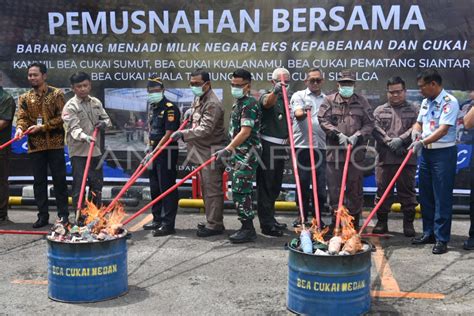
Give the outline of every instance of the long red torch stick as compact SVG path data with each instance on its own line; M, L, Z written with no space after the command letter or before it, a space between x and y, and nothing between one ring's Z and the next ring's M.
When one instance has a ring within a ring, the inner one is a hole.
M147 154L138 167L116 196L110 203L104 211L104 213L110 212L118 201L143 173L153 162L164 150L172 141L171 137L160 147L156 147L153 152ZM187 126L189 120L187 119L182 122L182 123L178 129L178 131L181 130Z
M33 231L15 230L0 230L0 234L11 234L30 235L46 235L50 232L46 231Z
M340 221L340 211L343 205L345 192L345 188L346 186L348 169L349 165L352 146L351 144L348 144L346 152L346 154L344 166L341 183L340 193L339 197L338 208L336 214L336 220L335 231L337 232L339 231Z
M85 167L83 178L81 186L81 190L79 196L76 213L76 221L78 221L79 220L80 212L82 208L83 201L85 188L86 186L90 165L95 144L96 140L95 140L98 134L99 130L99 128L95 128L92 136L93 140L91 141Z
M31 130L28 130L23 133L22 137L15 137L9 140L9 141L5 143L0 146L0 150L2 150L14 142L23 138L24 136L29 134Z
M406 165L408 161L411 157L413 153L413 149L410 149L407 154L407 155L400 166L395 175L392 179L381 198L380 199L363 224L359 231L359 234L362 234L363 230L365 229L372 218L381 206L387 197L390 193L398 178Z
M280 81L282 84L283 98L285 106L286 118L288 129L290 143L292 163L294 173L295 177L296 188L298 200L301 222L304 229L304 214L302 198L300 180L297 165L296 153L293 132L289 106L288 96L285 84L285 78L283 72L280 77Z
M122 222L123 225L125 225L146 211L155 204L167 196L173 191L194 175L217 159L213 156L205 162L200 166L191 172L178 182L174 185L168 189L159 196L150 202L141 209L131 216Z
M314 153L313 136L313 127L312 123L311 110L307 110L306 114L307 114L308 125L309 143L310 157L310 161L312 177L312 182L313 200L315 212L317 223L317 228L321 228L320 218L319 199L317 189L317 181L315 161Z

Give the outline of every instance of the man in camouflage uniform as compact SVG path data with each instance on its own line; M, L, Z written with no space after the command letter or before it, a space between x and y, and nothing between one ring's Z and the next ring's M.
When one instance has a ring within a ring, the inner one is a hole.
M376 148L378 155L376 170L377 191L375 199L375 203L377 203L386 190L389 184L398 170L408 151L406 149L411 142L411 133L413 124L415 123L418 115L418 111L415 106L406 101L406 97L405 82L399 77L393 77L388 80L387 85L387 98L388 102L376 108L374 112L375 122L375 127L372 134L376 140ZM415 232L413 224L415 216L415 208L417 204L415 185L415 179L417 160L415 155L413 155L401 173L396 183L397 193L402 206L401 207L404 215L403 226L404 235L408 237L415 237ZM382 234L388 232L388 217L392 200L389 197L382 205L377 214L378 221L372 232Z
M216 152L217 162L222 163L229 161L233 169L232 178L232 190L233 198L242 226L240 230L228 237L232 243L241 243L253 241L257 238L253 224L253 220L255 213L252 207L253 180L255 175L258 162L258 155L261 148L259 131L260 127L261 111L255 98L249 96L251 84L251 74L247 70L241 69L237 69L232 75L231 83L232 89L232 95L236 100L233 106L230 120L229 133L231 140L230 144L222 150Z

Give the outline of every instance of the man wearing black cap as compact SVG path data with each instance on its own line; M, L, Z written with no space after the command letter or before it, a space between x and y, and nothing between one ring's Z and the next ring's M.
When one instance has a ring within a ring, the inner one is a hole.
M338 92L326 97L319 108L318 117L321 127L326 134L327 140L327 180L331 209L337 210L339 196L347 146L352 144L352 151L348 170L345 196L346 200L345 205L354 219L354 226L358 227L360 214L363 204L363 174L362 165L365 155L364 137L370 135L374 127L374 120L372 108L366 98L354 92L356 78L354 73L349 70L344 70L339 74L338 85Z
M148 92L149 143L146 149L147 154L166 143L173 132L179 128L180 120L180 112L178 107L167 99L164 95L164 85L161 79L154 74L148 80L147 88ZM149 174L151 196L152 200L160 195L176 183L177 172L176 168L178 156L178 147L177 142L173 141L168 146L154 161ZM153 236L165 236L175 233L175 221L178 205L178 191L174 190L169 195L159 202L154 205L152 209L153 219L151 223L144 225L144 230L153 230Z

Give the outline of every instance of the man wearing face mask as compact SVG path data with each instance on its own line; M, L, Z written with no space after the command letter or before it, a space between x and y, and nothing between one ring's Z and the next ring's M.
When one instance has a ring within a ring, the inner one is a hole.
M375 127L372 133L376 141L376 148L378 155L376 170L377 191L374 203L378 202L398 170L407 153L407 148L411 141L411 133L413 124L416 122L418 111L415 106L406 101L406 97L405 82L399 77L393 77L388 80L387 85L387 98L388 102L376 108L374 112L375 122ZM403 232L406 237L415 237L415 230L413 224L415 216L415 208L417 204L415 186L415 179L417 162L416 155L413 155L401 173L396 183L397 195L401 204L401 209L404 215L403 222ZM378 234L383 234L388 232L388 216L391 204L390 197L382 205L377 214L378 221L372 232Z
M364 137L370 136L374 127L374 120L372 108L366 98L354 92L356 78L354 73L349 70L344 70L339 73L338 80L338 92L326 97L320 107L318 115L322 129L326 133L327 147L327 181L329 192L330 205L333 211L337 211L343 169L345 160L347 144L352 144L352 150L347 177L345 196L346 200L344 204L354 218L354 226L358 229L360 213L363 205L363 175L362 164L365 157ZM335 224L334 214L332 226Z
M225 146L226 140L224 125L224 107L212 89L210 80L210 76L208 72L199 68L191 74L190 81L190 86L195 97L189 113L189 123L187 128L172 134L171 137L176 141L180 139L187 143L187 160L198 166L202 164L209 159L214 152L221 149ZM206 217L206 222L198 223L197 237L207 237L222 234L224 230L223 216L224 202L224 194L222 190L222 175L226 166L213 163L200 171L201 185L201 190L203 195Z
M154 75L148 79L147 89L148 91L149 143L146 149L146 153L153 151L156 147L160 147L167 142L173 132L179 128L180 120L180 112L178 107L167 99L164 95L164 83L158 76ZM151 198L154 199L160 195L176 183L177 171L176 169L178 157L178 145L176 141L172 141L166 148L154 161L152 168L149 173ZM175 221L178 205L178 191L175 190L166 197L152 207L153 221L143 226L144 230L153 230L152 234L156 237L169 235L175 233Z
M232 177L232 187L233 199L242 227L235 233L229 236L229 240L233 243L242 243L254 241L257 237L253 224L254 213L252 203L253 181L255 175L258 162L258 155L261 149L260 138L259 132L260 128L261 111L255 98L249 95L251 84L251 73L244 69L238 69L232 74L231 85L232 96L236 99L232 107L232 111L229 126L229 136L231 140L230 144L223 149L216 152L217 164L226 164L228 160L233 168Z
M275 219L275 215L274 204L281 191L285 162L289 159L287 151L288 137L288 130L285 107L283 99L282 89L281 74L283 74L285 79L285 83L289 83L290 75L288 70L284 68L276 68L272 74L272 90L267 93L262 95L259 102L262 111L261 134L262 152L259 165L257 171L257 180L258 216L263 234L278 237L283 235L283 231L287 225L279 222Z

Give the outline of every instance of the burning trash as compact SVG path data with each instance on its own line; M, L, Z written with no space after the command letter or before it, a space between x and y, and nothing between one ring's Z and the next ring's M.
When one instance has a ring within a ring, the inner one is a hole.
M125 213L123 206L117 203L111 212L107 212L104 206L99 208L91 202L87 201L86 202L87 207L81 210L82 223L78 223L78 225L73 225L69 223L65 224L59 220L53 225L50 232L47 236L49 240L68 243L84 243L105 241L120 238L125 236L127 232L121 223L126 214Z
M333 255L353 255L360 252L365 252L369 250L369 245L362 243L360 236L355 229L352 222L353 218L349 213L348 209L342 206L338 211L340 216L341 228L334 228L334 236L327 241L324 237L329 231L329 227L325 227L321 232L315 223L317 222L313 219L312 225L309 229L297 228L295 232L300 233L300 238L295 238L290 242L289 247L303 252L309 254L326 256Z

